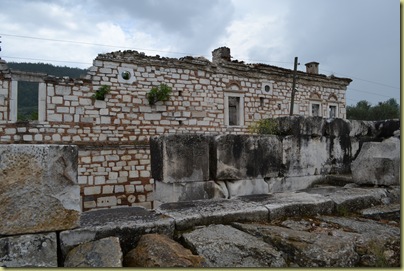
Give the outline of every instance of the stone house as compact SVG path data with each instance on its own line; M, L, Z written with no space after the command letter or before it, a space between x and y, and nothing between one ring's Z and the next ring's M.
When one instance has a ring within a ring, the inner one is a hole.
M213 51L212 62L202 57L169 58L157 56L150 56L134 51L121 51L98 55L84 78L78 79L53 77L43 74L13 71L8 68L6 62L0 59L0 140L2 144L74 144L79 146L78 181L81 186L82 204L83 210L124 205L135 205L153 208L154 194L154 181L151 177L149 137L157 135L190 133L203 134L250 134L248 127L257 120L289 115L293 70L262 64L249 64L231 59L229 48L222 47ZM294 114L306 116L321 116L327 118L346 118L345 93L351 79L318 74L318 62L306 63L306 72L298 71L294 109ZM38 121L18 122L18 86L21 81L36 82L38 90ZM164 83L173 89L169 101L149 105L146 95L152 88ZM96 100L91 97L103 85L109 86L111 91L106 95L105 100Z

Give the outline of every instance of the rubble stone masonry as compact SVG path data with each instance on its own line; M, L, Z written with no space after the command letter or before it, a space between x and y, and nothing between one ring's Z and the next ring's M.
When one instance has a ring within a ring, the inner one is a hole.
M85 77L80 79L58 78L47 75L18 72L9 69L6 62L0 59L0 143L5 144L73 144L79 146L78 169L78 181L81 187L82 203L83 210L126 205L153 208L154 181L151 177L149 138L156 135L189 133L200 134L249 134L248 127L256 121L262 119L289 115L293 70L262 64L245 64L241 61L229 61L229 49L224 47L214 50L214 59L210 61L202 57L184 57L179 59L145 55L134 51L116 52L98 55ZM298 71L295 101L295 115L316 116L346 118L345 94L347 86L352 80L347 78L328 77L320 74ZM17 121L18 81L38 82L38 121L22 122ZM146 95L152 88L164 83L173 89L169 101L149 105ZM91 96L103 85L110 86L111 91L106 95L105 100L95 100Z

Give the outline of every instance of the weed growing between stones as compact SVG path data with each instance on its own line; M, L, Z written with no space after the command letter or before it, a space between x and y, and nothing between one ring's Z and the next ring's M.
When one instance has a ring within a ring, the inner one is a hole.
M109 93L110 91L110 86L104 85L100 87L95 93L95 94L92 95L92 98L98 100L105 100L105 95Z
M153 87L150 91L150 92L146 94L147 100L148 98L149 105L154 105L156 102L161 101L167 101L169 98L172 91L171 87L169 87L165 84L160 84L160 86L158 87Z

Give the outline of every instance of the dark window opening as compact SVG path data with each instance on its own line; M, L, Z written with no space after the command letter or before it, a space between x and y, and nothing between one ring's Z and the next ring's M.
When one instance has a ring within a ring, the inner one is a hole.
M336 113L337 109L336 111L337 107L335 106L329 106L329 117L332 118L336 118Z
M18 81L17 108L17 121L23 121L38 120L38 94L39 82Z
M270 90L270 86L269 85L265 85L264 90L266 91L264 92L269 92Z
M320 116L320 105L318 104L312 104L312 116Z
M178 96L182 96L182 91L179 91L178 94Z
M229 117L229 125L232 126L236 126L240 125L239 110L240 102L240 98L238 97L229 97L228 99Z
M261 97L260 100L260 107L263 107L264 105L264 98Z

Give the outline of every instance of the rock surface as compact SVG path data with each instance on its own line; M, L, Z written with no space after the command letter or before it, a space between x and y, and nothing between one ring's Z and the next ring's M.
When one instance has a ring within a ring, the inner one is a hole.
M77 159L78 151L76 146L52 145L0 145L0 235L24 234L29 233L52 231L71 229L78 226L81 212L80 201L80 189L77 183Z
M391 138L382 142L364 142L358 156L351 164L353 178L354 182L360 184L379 185L383 185L387 186L392 185L399 185L400 181L400 140L396 138Z
M60 244L62 255L65 256L69 250L78 245L83 243L97 240L108 237L119 237L121 243L122 251L125 255L130 250L134 248L136 244L142 235L148 233L158 233L165 234L172 237L174 233L174 219L145 209L140 207L121 207L123 208L103 209L94 211L84 212L80 218L81 228L60 232Z
M108 237L100 240L89 242L82 244L74 248L68 253L64 263L64 267L122 267L122 253L118 237Z
M0 267L58 267L57 250L57 242L56 233L47 233L45 234L30 234L0 238Z
M124 267L163 267L167 268L174 267L203 267L204 257L193 255L191 251L187 249L167 236L158 234L146 234L141 237L137 245L137 247L124 256Z
M222 225L212 225L200 228L188 233L183 234L184 242L199 255L202 255L206 260L207 267L285 267L286 263L283 258L281 253L268 244L257 238L244 232L238 230L230 226Z

